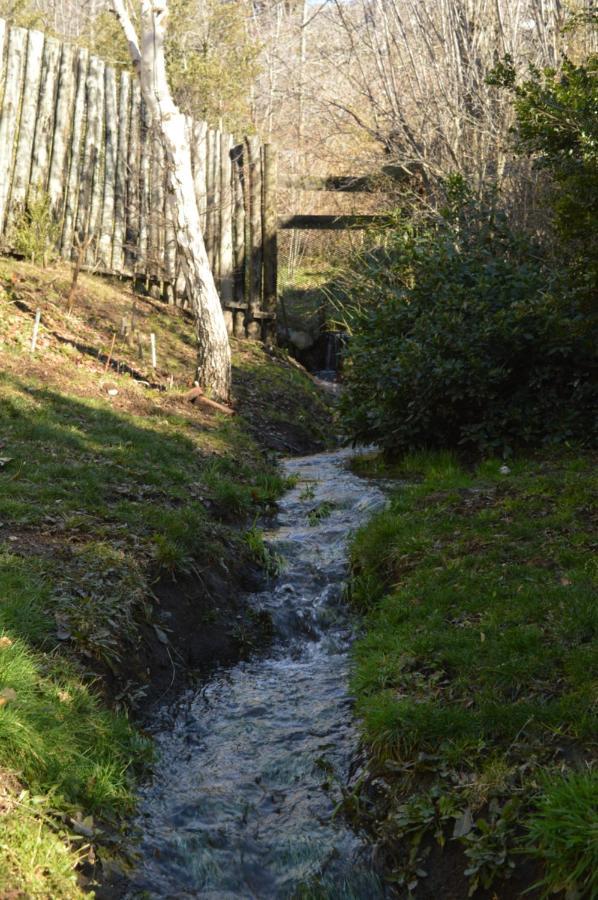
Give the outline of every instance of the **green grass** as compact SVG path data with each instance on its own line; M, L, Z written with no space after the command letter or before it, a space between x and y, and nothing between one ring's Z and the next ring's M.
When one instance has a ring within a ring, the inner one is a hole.
M596 486L594 460L588 457L510 462L510 473L501 475L499 461L487 461L474 472L465 471L447 454L405 458L391 475L414 479L397 490L389 507L354 538L352 600L366 614L364 635L356 645L353 684L364 734L379 767L392 781L394 816L402 814L404 835L445 834L465 813L476 823L458 839L468 852L470 884L488 886L496 874L504 875L522 847L522 824L539 801L538 775L552 772L551 790L558 790L571 759L590 760L595 750L596 721L595 700L598 669L595 534L590 523ZM569 866L573 873L587 865L589 847L572 838ZM362 473L389 474L378 459L359 462ZM549 889L563 876L552 875L548 854L540 850ZM412 800L425 797L424 810L407 810ZM592 896L580 877L580 896ZM567 824L563 815L560 831L566 843Z

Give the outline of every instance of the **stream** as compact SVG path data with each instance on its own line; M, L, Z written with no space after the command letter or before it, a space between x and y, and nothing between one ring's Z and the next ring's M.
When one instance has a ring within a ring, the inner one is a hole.
M385 894L370 865L371 847L332 812L340 797L338 782L345 783L358 741L348 689L349 665L348 653L353 634L351 618L342 595L347 572L347 542L352 532L384 505L385 497L377 485L354 476L346 466L353 451L340 450L283 462L286 475L298 477L298 484L281 499L274 529L266 535L269 547L282 559L282 573L249 598L253 608L268 611L274 623L274 640L267 654L216 672L206 684L183 695L174 706L163 711L154 728L159 760L153 780L141 792L137 825L141 833L139 869L132 875L127 897L196 898L339 898L372 900Z

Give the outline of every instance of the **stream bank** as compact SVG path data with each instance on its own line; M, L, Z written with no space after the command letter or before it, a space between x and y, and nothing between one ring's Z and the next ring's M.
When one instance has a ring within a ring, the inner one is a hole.
M386 501L380 489L348 472L347 463L353 452L342 450L283 461L284 474L298 483L282 497L267 542L279 563L280 573L246 600L251 607L272 621L272 641L269 649L231 667L218 668L199 688L189 689L171 705L165 705L150 728L160 756L151 781L142 788L137 822L141 856L125 888L120 884L118 894L132 900L139 897L181 897L258 898L311 897L362 900L386 896L373 864L371 846L333 813L341 800L358 743L348 686L349 653L354 629L343 592L348 569L347 547L350 534Z
M151 755L146 741L130 722L146 720L168 691L178 692L191 670L237 661L271 640L268 616L257 616L240 600L256 587L266 558L257 519L271 512L288 483L275 466L277 454L322 450L331 431L330 407L310 377L293 362L252 342L234 343L235 415L224 417L189 403L187 395L194 356L188 321L175 310L135 295L127 285L85 275L74 311L65 310L71 270L62 264L43 270L22 261L0 260L0 581L0 659L0 838L11 850L0 854L0 886L26 896L79 898L94 879L98 861L119 850L118 832L134 804L133 786ZM157 336L158 369L137 357L135 345L119 333L122 320L133 321L140 330ZM35 308L42 310L37 353L28 352ZM90 841L86 851L71 839L78 833ZM33 804L17 798L22 789L39 799Z

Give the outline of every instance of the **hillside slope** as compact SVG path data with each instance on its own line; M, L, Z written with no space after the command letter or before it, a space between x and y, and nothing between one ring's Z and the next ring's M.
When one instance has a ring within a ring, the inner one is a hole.
M274 451L306 452L323 447L331 431L330 411L309 377L298 366L252 342L234 346L234 415L221 414L200 401L189 402L194 356L191 322L178 311L135 295L129 286L84 275L71 313L66 308L71 271L64 265L43 270L5 258L0 263L0 723L0 846L0 888L38 897L79 897L82 875L73 868L80 856L87 860L86 871L93 876L100 838L100 856L107 856L107 837L131 808L131 775L151 756L151 748L127 720L128 709L143 714L179 682L189 668L203 668L237 658L268 640L269 622L256 618L240 598L270 560L254 520L269 509L285 486L274 465ZM42 317L36 350L31 352L33 321L38 308ZM149 334L156 337L157 367L151 368Z

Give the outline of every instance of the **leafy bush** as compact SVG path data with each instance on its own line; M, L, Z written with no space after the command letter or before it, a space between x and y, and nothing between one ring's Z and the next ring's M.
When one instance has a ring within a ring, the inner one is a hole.
M448 204L443 214L420 223L408 222L388 230L382 245L360 256L349 276L352 301L344 316L352 331L345 363L346 390L341 404L346 429L354 439L372 441L391 452L430 448L458 448L471 452L499 451L507 455L514 446L532 446L548 440L576 440L587 436L592 429L595 394L592 377L595 373L591 322L583 310L583 293L567 286L563 275L549 269L532 242L512 232L502 214L469 197L462 183L457 180L448 189Z

